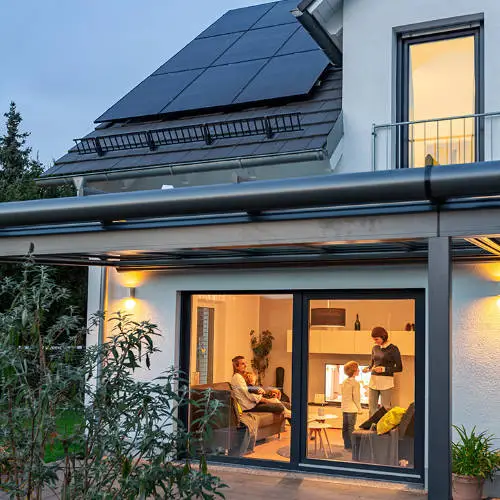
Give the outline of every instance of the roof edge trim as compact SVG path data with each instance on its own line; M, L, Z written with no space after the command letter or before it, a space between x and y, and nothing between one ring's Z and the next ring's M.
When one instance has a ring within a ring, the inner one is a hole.
M152 177L166 173L170 175L234 169L239 168L265 166L312 161L322 161L328 158L328 153L323 149L313 149L289 153L280 153L271 155L251 156L220 160L214 160L190 163L166 164L161 164L145 167L131 167L113 170L104 170L93 172L81 172L73 174L42 177L35 179L36 184L43 186L52 186L72 183L74 179L84 177L89 181L104 181L134 178Z
M308 11L308 7L313 2L306 2L305 6L302 8L303 1L292 13L306 30L324 52L332 63L337 67L342 67L342 53L341 51L327 31L317 19Z

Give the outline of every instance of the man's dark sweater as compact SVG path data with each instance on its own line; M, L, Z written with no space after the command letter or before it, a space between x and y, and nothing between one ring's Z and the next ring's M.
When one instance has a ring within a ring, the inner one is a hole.
M384 348L378 345L375 345L372 350L371 362L369 367L371 371L376 367L380 366L384 367L384 372L380 373L373 373L373 375L382 376L393 376L394 374L403 370L400 352L397 346L390 344Z

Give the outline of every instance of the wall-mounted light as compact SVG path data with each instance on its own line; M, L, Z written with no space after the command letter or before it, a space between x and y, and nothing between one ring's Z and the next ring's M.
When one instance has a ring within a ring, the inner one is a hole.
M125 308L129 310L133 309L135 307L136 303L136 298L135 300L136 294L136 288L134 287L130 287L128 288L129 292L129 296L130 297L125 300Z

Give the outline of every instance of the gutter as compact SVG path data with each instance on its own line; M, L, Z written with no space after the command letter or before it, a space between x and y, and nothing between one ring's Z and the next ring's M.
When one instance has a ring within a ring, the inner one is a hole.
M298 7L292 11L292 13L302 25L328 57L333 65L337 67L342 67L342 53L338 46L335 43L330 35L316 18L308 11L308 7L313 3L313 0L308 0L300 3Z
M362 172L347 174L335 174L297 178L181 188L95 195L90 197L73 197L4 203L0 204L0 226L6 227L62 223L99 221L108 224L114 221L123 220L191 215L225 214L243 212L254 215L271 210L280 210L366 204L429 201L436 205L451 199L490 196L497 196L500 192L500 161L467 164L373 172Z
M323 148L295 153L285 153L279 154L243 157L227 160L214 160L194 163L162 164L145 167L135 167L113 170L42 177L35 179L36 184L43 186L55 186L73 183L75 179L84 177L86 182L108 181L159 176L164 175L171 175L246 168L251 167L271 166L283 164L289 164L312 161L322 161L328 158L327 152Z

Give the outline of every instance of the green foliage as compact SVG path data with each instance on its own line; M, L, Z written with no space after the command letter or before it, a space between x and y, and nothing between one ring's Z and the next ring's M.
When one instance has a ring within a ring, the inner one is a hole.
M274 337L270 331L268 330L263 331L260 336L256 335L254 330L250 330L251 346L253 353L253 358L251 362L252 366L258 373L258 383L260 384L265 375L265 373L269 366L269 355L272 349Z
M0 136L0 202L21 201L35 199L74 196L75 192L73 187L69 185L52 187L40 187L34 181L43 173L43 165L37 160L32 158L32 150L25 144L30 133L21 131L22 118L16 107L15 103L11 101L9 111L4 115L6 119L4 136ZM59 316L68 303L75 304L80 312L85 315L86 305L87 283L87 268L70 268L58 268L55 272L55 280L68 290L67 299L61 302L55 302L51 313ZM7 264L0 264L0 277L14 277L20 273L19 265ZM8 300L0 298L0 312L9 306Z
M195 401L191 401L187 381L171 368L153 380L144 380L152 358L158 351L153 342L159 335L157 326L147 321L135 321L131 315L114 314L109 319L111 335L107 342L88 348L79 363L72 358L81 333L79 319L71 307L65 314L50 320L46 317L54 303L67 300L67 292L54 282L49 269L37 266L30 257L24 264L20 279L6 278L1 282L1 292L11 298L11 307L0 317L0 388L0 472L3 476L0 487L14 498L40 499L49 487L64 499L101 499L172 498L187 499L224 497L220 491L224 486L218 478L209 474L203 454L203 442L220 404L208 394ZM190 404L196 410L195 433L186 428L180 415ZM201 457L198 463L192 461L195 451ZM104 321L102 314L96 321ZM59 462L49 462L57 457Z
M493 448L493 436L489 435L485 432L477 433L475 426L469 434L464 426L454 426L459 438L458 442L452 442L452 470L455 474L480 478L485 479L492 479L496 471L500 469L500 451Z

